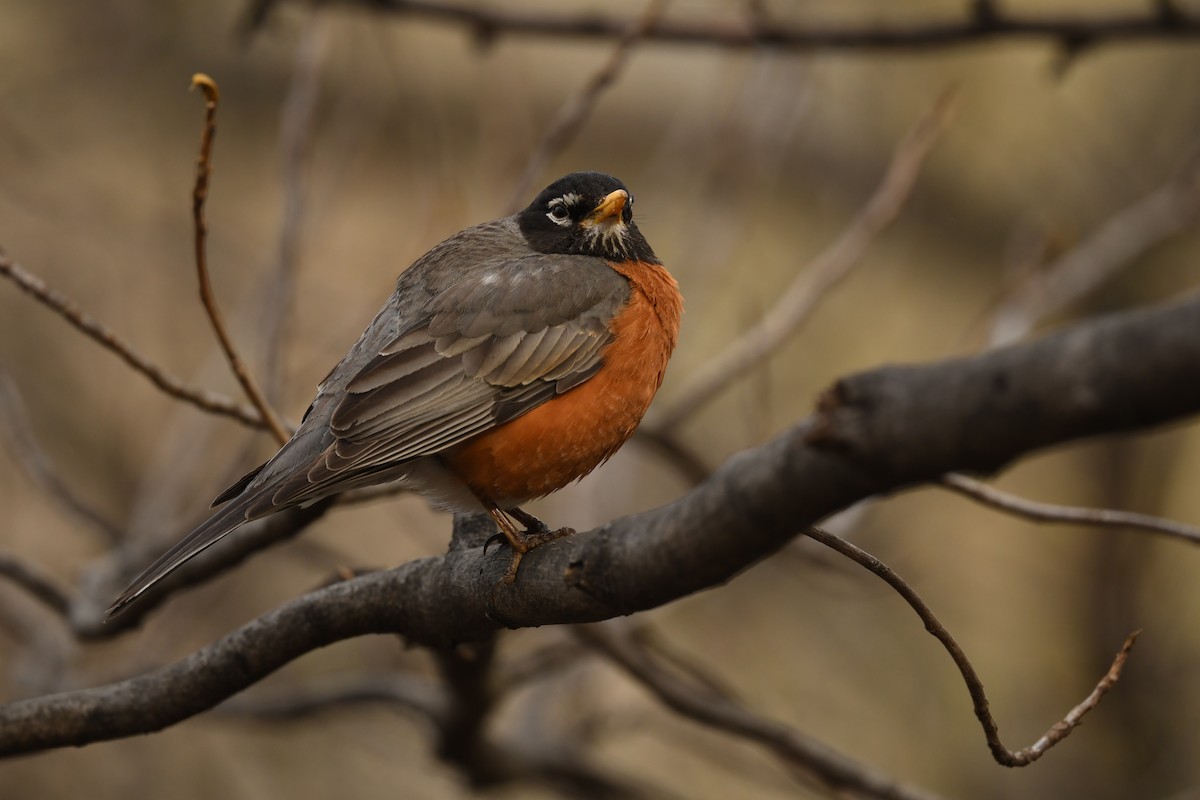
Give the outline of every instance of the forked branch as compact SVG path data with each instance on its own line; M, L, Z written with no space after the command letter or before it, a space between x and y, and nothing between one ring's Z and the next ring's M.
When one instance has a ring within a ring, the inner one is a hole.
M989 748L998 763L1011 767L1026 766L1039 758L1055 744L1064 739L1081 723L1084 716L1098 705L1100 700L1116 683L1126 660L1140 632L1135 631L1128 636L1109 669L1092 692L1032 745L1017 751L1010 750L1001 741L997 724L991 712L982 681L961 647L915 590L889 567L871 554L844 540L818 528L810 528L805 535L853 560L882 579L909 604L921 619L929 633L939 640L951 657L967 685L977 717L982 725Z

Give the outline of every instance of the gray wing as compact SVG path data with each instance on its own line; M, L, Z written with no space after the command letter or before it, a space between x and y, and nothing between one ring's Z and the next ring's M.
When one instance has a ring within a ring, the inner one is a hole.
M334 440L303 469L294 472L250 510L253 517L279 506L300 504L359 484L404 462L443 451L517 417L586 380L601 367L603 352L612 337L609 322L627 300L630 289L625 279L599 260L539 255L493 264L434 296L421 319L401 330L349 379L327 422Z

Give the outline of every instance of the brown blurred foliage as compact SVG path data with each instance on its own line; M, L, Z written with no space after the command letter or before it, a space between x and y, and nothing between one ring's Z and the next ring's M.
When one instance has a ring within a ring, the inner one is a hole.
M195 297L189 205L201 100L185 91L193 71L214 75L224 91L208 214L212 276L236 335L286 418L298 418L317 383L374 314L400 268L456 229L506 213L512 187L558 105L606 59L613 43L500 37L483 47L463 29L416 18L286 5L247 41L235 35L245 4L113 1L96 7L0 0L0 243L7 253L188 380L236 394ZM540 183L577 168L613 172L637 193L640 227L679 280L688 302L683 337L660 399L767 310L784 286L854 215L885 169L891 147L950 84L959 87L959 111L900 218L793 342L686 423L679 434L711 466L810 412L816 393L841 374L886 362L928 360L976 350L1012 270L1064 249L1169 179L1200 144L1196 45L1154 41L1104 46L1067 63L1045 42L1009 42L918 53L821 53L644 44ZM1200 785L1200 580L1200 554L1178 543L1126 532L1034 524L997 515L934 489L875 503L839 528L915 584L975 661L1010 746L1026 745L1089 691L1130 629L1146 630L1120 684L1080 730L1031 768L1008 771L991 761L957 673L901 602L870 576L805 544L792 547L722 587L642 616L663 639L722 677L747 703L905 781L953 797L1182 797ZM171 401L7 284L0 289L0 363L21 389L36 437L71 486L132 536L187 528L227 480L272 452L270 438ZM467 797L471 791L430 753L423 729L382 709L355 708L296 723L263 724L211 713L158 735L0 763L0 797ZM305 535L176 600L123 641L23 651L20 633L0 628L0 699L91 685L174 659L316 583L340 565L390 565L443 549L450 521L407 497L337 511ZM504 710L513 725L542 714L600 727L596 747L607 764L688 797L796 797L782 768L755 749L674 718L605 664L582 662ZM999 483L1031 497L1200 520L1200 429L1193 425L1065 447L1024 461ZM297 283L282 350L267 369L261 346L285 200L280 138L298 48L316 47L318 93L304 164ZM15 457L0 457L1 544L69 584L106 546L30 483ZM635 442L593 476L539 505L540 517L579 528L672 500L686 482ZM1200 239L1192 229L1150 250L1059 317L1076 317L1155 302L1196 285ZM360 670L430 670L428 655L379 638L311 655L270 680L280 686ZM859 3L767 4L775 14L863 23L962 11L952 2ZM523 652L556 633L526 630L504 639L501 656ZM669 18L737 4L678 0ZM1117 1L1055 4L1078 12L1143 7ZM26 597L0 584L0 603L30 613ZM619 1L603 9L633 15L643 6Z

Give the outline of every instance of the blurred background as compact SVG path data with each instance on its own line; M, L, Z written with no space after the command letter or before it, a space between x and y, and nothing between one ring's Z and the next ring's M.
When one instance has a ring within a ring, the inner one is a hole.
M285 3L253 34L240 33L247 2L109 2L100 7L0 0L0 248L187 382L238 395L195 296L190 199L203 100L186 90L193 72L208 72L222 88L208 219L212 280L235 335L285 417L298 419L319 382L376 312L401 268L453 231L509 212L523 170L560 109L611 56L614 41L500 36L482 42L467 28L422 17ZM658 402L666 408L691 376L770 309L783 290L852 221L881 179L895 144L953 87L957 110L896 221L783 348L679 425L676 436L710 468L806 416L819 392L839 376L885 363L935 360L985 348L996 310L1074 248L1185 171L1200 147L1200 48L1186 40L1147 40L1107 44L1069 59L1053 43L1015 40L924 51L798 53L775 49L641 43L570 144L537 175L532 192L569 170L615 173L636 193L639 226L680 282L688 305L681 342ZM1141 533L1031 524L928 488L874 502L834 522L837 531L883 559L921 592L975 662L1008 747L1026 747L1090 691L1131 629L1145 631L1120 684L1074 734L1035 765L1015 771L993 763L955 667L906 606L873 576L806 543L795 544L720 587L641 616L637 622L732 687L748 706L906 782L952 798L1200 798L1200 551ZM21 393L29 432L67 485L128 537L156 537L163 547L202 515L216 491L274 451L270 437L172 400L7 282L0 286L0 366ZM152 736L0 762L0 798L243 797L462 798L472 794L463 777L437 760L421 722L383 707L353 707L286 724L212 712ZM388 566L444 550L451 522L411 496L335 510L303 535L168 603L137 631L104 643L76 644L55 617L0 581L0 700L99 684L172 661L322 581L339 566ZM677 797L809 797L762 750L675 717L613 668L583 658L505 702L497 725L546 718L586 731L602 764ZM1002 487L1042 501L1107 506L1200 522L1200 429L1195 423L1063 447L1023 460L997 480ZM21 447L0 450L0 548L77 587L113 546L30 479ZM653 450L635 442L591 477L531 509L547 520L581 529L676 499L690 484ZM1037 321L1037 330L1082 317L1164 301L1196 287L1200 238L1188 217L1063 308ZM430 656L384 637L341 644L303 658L266 682L278 688L390 669L430 674ZM777 1L762 4L773 19L864 25L962 18L963 2ZM1149 2L1013 0L1011 12L1144 13ZM747 4L730 0L675 0L667 19L739 18ZM504 636L501 660L566 637L542 629ZM645 5L619 0L577 5L635 19ZM576 4L495 2L490 6L562 13ZM522 785L501 796L555 796ZM279 324L284 345L264 345Z

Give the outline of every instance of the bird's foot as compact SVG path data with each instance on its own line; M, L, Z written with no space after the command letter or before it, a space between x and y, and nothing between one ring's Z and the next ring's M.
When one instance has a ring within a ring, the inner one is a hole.
M503 584L510 585L515 582L519 566L525 554L531 550L546 543L575 533L574 529L566 527L552 530L542 521L518 508L512 508L507 513L514 519L525 527L525 531L520 530L507 519L508 524L499 525L501 532L491 537L485 545L485 551L492 542L501 538L507 541L512 551L512 559L502 579Z
M519 566L523 557L528 551L553 540L574 534L575 530L567 527L551 530L542 524L542 529L535 531L526 531L519 534L519 544L509 540L513 551L512 559L502 579L503 584L510 585L515 582Z

